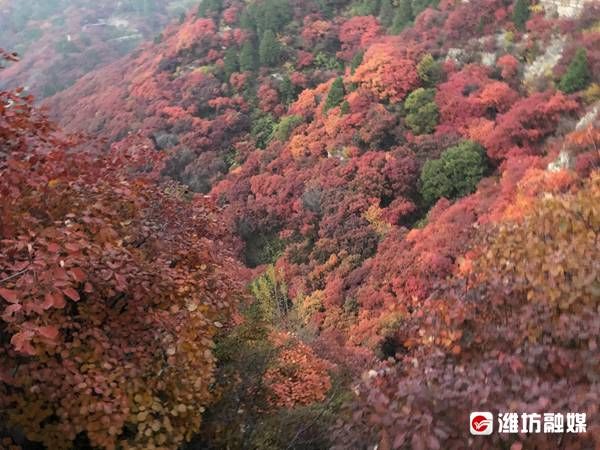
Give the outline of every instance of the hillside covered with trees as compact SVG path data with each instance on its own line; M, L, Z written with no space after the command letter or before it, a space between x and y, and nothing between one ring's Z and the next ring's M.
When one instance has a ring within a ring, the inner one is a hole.
M179 19L197 1L193 0L123 0L106 2L85 0L5 0L0 3L0 43L5 49L19 53L21 61L0 73L0 87L9 88L24 87L39 99L53 95L69 87L83 75L129 53L145 40L151 40L160 34L160 30L170 22Z
M600 66L600 4L580 1L574 11L552 10L550 1L508 0L250 0L203 0L126 56L75 78L78 82L43 101L50 119L23 90L2 90L0 104L0 422L6 448L195 449L590 449L600 446ZM469 434L471 411L534 413L576 412L588 418L586 432ZM4 52L3 80L14 77L17 56Z

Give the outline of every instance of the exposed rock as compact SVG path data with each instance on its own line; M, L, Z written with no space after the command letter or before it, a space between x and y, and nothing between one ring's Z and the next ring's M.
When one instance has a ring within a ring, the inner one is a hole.
M108 25L118 28L129 28L130 23L127 19L119 17L110 17L107 22Z
M540 78L545 77L549 74L560 60L562 56L566 41L566 36L555 36L552 40L543 54L536 58L534 62L525 67L524 78L525 84L530 85Z
M446 58L447 61L450 60L458 64L462 64L464 63L463 59L467 56L466 51L460 48L450 48L448 51Z
M561 150L556 160L547 165L547 170L550 172L557 172L561 170L568 170L573 168L574 164L573 158L570 153L566 150Z
M585 4L589 1L594 1L592 0L540 0L540 3L543 7L547 15L557 15L558 17L571 18L577 17L581 12Z
M492 52L483 52L480 54L481 58L481 64L488 67L492 67L495 65L496 61L496 54Z
M577 124L575 128L576 130L580 130L585 128L591 124L599 117L600 113L600 100L591 109L591 110L582 117Z

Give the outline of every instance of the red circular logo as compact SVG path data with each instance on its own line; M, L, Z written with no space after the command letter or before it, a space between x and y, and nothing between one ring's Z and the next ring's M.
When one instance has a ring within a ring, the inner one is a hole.
M490 424L490 420L485 417L486 416L480 415L478 415L472 418L472 428L478 432L482 432L486 430Z

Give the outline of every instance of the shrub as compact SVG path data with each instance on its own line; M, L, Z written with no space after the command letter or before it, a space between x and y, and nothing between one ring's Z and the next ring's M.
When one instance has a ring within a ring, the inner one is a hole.
M94 448L117 449L177 448L200 428L202 410L212 399L211 387L216 362L212 352L212 338L228 315L237 289L230 271L230 253L220 240L215 211L201 200L188 201L178 187L162 188L156 185L162 154L128 141L113 148L108 156L93 156L48 133L50 125L30 114L30 105L22 104L9 115L0 111L0 143L5 153L0 153L0 239L2 243L0 266L0 423L49 448L69 449L78 446L76 438L83 438Z
M279 44L273 31L267 30L263 35L259 47L259 54L260 62L262 66L274 66L279 62L281 49Z
M583 89L588 85L591 79L586 50L582 48L577 51L566 72L561 79L559 85L560 90L566 93L573 93Z
M404 28L410 24L414 18L412 6L410 0L400 0L399 4L394 17L391 28L391 32L396 34L401 32Z
M331 86L323 109L325 112L334 107L338 106L343 100L345 95L345 91L342 77L337 77L334 81Z
M258 63L258 55L255 46L251 40L247 40L243 45L240 52L239 57L239 66L241 71L253 71L257 69Z
M432 87L442 80L444 73L441 64L435 61L431 54L426 54L420 61L417 66L417 72L424 85L427 87Z
M487 164L484 149L478 144L470 141L466 141L458 145L450 148L443 153L439 159L427 161L422 169L421 178L421 194L426 205L431 206L439 199L443 197L450 199L458 198L471 193L475 190L477 184L485 174Z
M256 139L256 146L261 149L265 149L271 139L275 125L274 118L270 115L265 115L257 120L254 124L251 131L252 136Z
M282 141L286 141L289 137L292 132L299 124L303 122L303 117L296 115L291 115L282 118L279 123L274 129L272 137L277 140Z
M412 92L407 98L404 103L405 109L408 113L405 120L407 124L416 135L432 133L437 125L439 116L439 111L435 101L435 90L419 88Z
M285 243L275 234L250 233L245 240L245 263L251 267L256 267L263 264L269 264L274 263L281 254L285 248Z
M529 4L529 0L516 0L513 10L513 21L519 30L524 30L526 22L529 20L530 15Z
M280 323L287 315L290 310L292 305L287 293L287 286L283 277L283 274L272 265L270 265L263 274L254 280L250 285L250 289L257 303L262 319L268 323Z

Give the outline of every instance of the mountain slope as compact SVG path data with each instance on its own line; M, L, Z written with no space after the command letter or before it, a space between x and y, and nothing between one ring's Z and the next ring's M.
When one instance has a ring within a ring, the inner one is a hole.
M373 2L264 0L255 2L207 1L164 31L162 41L144 45L128 57L88 76L46 103L69 131L85 130L114 142L139 139L170 157L162 174L210 196L221 206L226 228L240 239L239 257L255 270L252 304L242 309L230 332L220 343L219 402L207 412L201 448L323 448L373 448L467 448L473 444L466 428L470 411L585 411L590 419L597 414L599 245L598 196L600 69L600 8L590 2L579 17L553 17L540 5L506 0ZM596 427L584 435L492 435L489 447L546 448L559 446L587 448L600 442ZM305 422L319 430L313 442ZM348 389L369 368L353 394Z
M18 53L21 57L20 62L0 73L0 86L11 88L22 86L38 98L48 97L70 86L82 76L119 58L137 47L142 41L154 38L166 24L178 17L195 2L194 0L159 2L155 0L131 0L116 2L95 2L87 0L47 0L42 2L27 0L15 2L6 1L0 9L0 41L5 48Z

